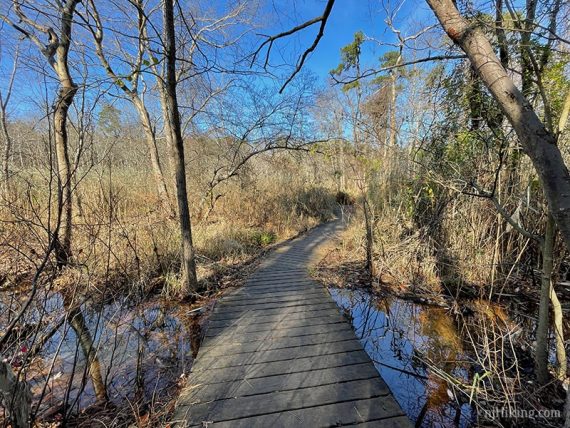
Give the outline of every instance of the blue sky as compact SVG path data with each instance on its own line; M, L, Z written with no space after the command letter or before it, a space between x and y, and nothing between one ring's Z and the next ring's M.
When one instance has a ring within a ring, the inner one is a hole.
M368 36L386 42L394 42L395 38L391 31L386 25L384 21L386 15L383 6L383 2L379 0L337 0L334 6L323 37L318 46L306 63L306 67L314 72L322 79L326 79L330 70L338 66L340 55L340 49L352 41L355 32L362 31ZM276 21L273 26L273 34L296 25L309 19L321 15L326 2L322 0L312 0L304 1L298 0L293 2L273 1L272 6L276 16ZM419 28L420 23L427 22L433 22L433 16L427 7L425 2L416 0L406 0L397 16L397 26L405 34L417 31L414 27ZM310 46L318 30L318 23L309 29L306 29L292 41L281 41L281 48L297 53ZM372 42L368 42L363 52L363 62L368 66L374 66L381 55L391 47L381 47ZM271 60L277 60L275 54ZM390 9L389 2L384 2Z
M382 0L337 0L319 45L306 62L304 69L312 71L318 78L320 84L324 84L328 81L329 71L338 65L340 57L339 50L352 41L355 32L362 31L368 36L390 43L396 39L384 22L386 15ZM257 20L257 25L267 23L258 31L267 34L275 34L322 14L326 0L267 0ZM293 36L279 40L274 46L271 57L271 64L276 66L272 71L281 76L287 76L289 68L280 68L279 65L294 64L301 52L311 45L320 24L316 24ZM37 106L32 106L33 99L37 100L41 89L41 83L36 72L21 70L15 84L14 102L11 106L15 114L37 110ZM400 10L397 21L398 28L402 29L404 34L414 32L414 22L433 21L433 17L423 0L406 0ZM0 88L6 87L11 66L10 55L6 55L12 46L5 43L0 48ZM377 46L373 43L367 43L363 53L363 66L375 66L379 57L390 48ZM28 41L23 41L22 52L24 57L38 57L36 48ZM229 4L226 0L211 0L223 7ZM3 26L0 31L5 36L12 31ZM385 0L386 7L392 9L397 5L391 5ZM89 74L97 74L103 71L94 69ZM257 45L262 39L258 38Z

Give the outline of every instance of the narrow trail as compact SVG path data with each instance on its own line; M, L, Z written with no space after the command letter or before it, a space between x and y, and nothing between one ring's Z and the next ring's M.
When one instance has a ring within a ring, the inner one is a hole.
M318 256L318 249L343 228L341 221L337 220L317 227L307 234L281 245L264 261L243 287L219 301L210 319L206 335L188 381L178 400L173 422L180 426L237 427L321 427L351 425L378 427L411 427L410 423L354 334L349 323L341 316L338 308L324 287L310 279L307 268Z

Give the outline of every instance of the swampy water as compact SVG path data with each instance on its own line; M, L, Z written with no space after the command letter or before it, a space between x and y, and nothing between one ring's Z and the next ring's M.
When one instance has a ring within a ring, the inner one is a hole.
M134 304L131 297L109 300L104 304L85 303L69 307L58 292L48 295L28 314L3 355L16 371L23 366L25 379L31 387L33 397L32 410L37 419L62 421L68 418L74 418L96 405L115 409L113 416L128 420L135 413L143 414L151 408L171 399L181 375L188 373L199 345L202 319L188 315L186 310L159 299ZM0 305L4 315L11 314L18 305L11 301ZM49 337L39 353L31 352L43 337ZM1 319L3 324L9 320Z
M24 377L31 387L33 398L33 413L38 419L60 421L84 419L104 403L108 413L106 423L111 427L120 418L123 422L132 420L134 414L145 415L175 398L177 386L189 372L208 318L191 312L183 305L170 304L160 299L137 301L129 296L108 300L103 304L84 303L70 306L59 293L48 293L36 299L34 305L2 351L2 357L17 371L23 367ZM357 335L402 408L419 427L474 427L475 412L465 396L452 392L440 374L447 374L469 386L477 368L473 366L474 359L466 352L455 321L446 309L418 304L392 297L380 298L360 289L330 289L330 292L343 314L350 320ZM0 301L0 328L7 325L23 303L11 298ZM507 317L498 307L493 316ZM517 324L530 323L530 319L520 319ZM534 331L533 325L527 325L524 331ZM38 354L32 349L42 343ZM519 360L519 370L525 367Z
M356 334L402 408L418 426L431 427L468 427L473 425L473 414L470 405L465 402L461 403L447 387L447 383L432 372L430 366L438 367L460 379L468 379L470 365L467 357L463 352L462 343L452 319L447 314L445 309L419 305L395 298L378 298L363 290L339 289L334 288L329 291L345 316L350 319Z

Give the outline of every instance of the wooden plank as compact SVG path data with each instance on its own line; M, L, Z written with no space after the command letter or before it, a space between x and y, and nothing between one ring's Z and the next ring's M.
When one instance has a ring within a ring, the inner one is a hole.
M268 297L274 297L307 296L315 294L321 296L326 293L322 289L315 287L308 287L304 286L298 288L288 287L284 289L276 291L272 288L265 290L260 290L256 291L248 289L248 291L244 291L240 293L236 293L224 298L224 302L236 302L244 300L261 299Z
M361 363L370 362L370 357L362 350L336 354L305 358L261 364L219 369L192 374L193 381L200 384L207 384L242 380L246 379L305 372L327 368L339 367Z
M407 427L412 428L413 426L410 420L407 416L402 416L398 417L390 418L387 419L383 418L371 420L366 422L358 423L353 425L362 428L376 428L380 427L385 428L403 428Z
M236 334L266 331L281 329L298 328L306 326L326 324L332 323L347 322L339 313L332 313L327 311L325 314L308 318L289 319L288 317L281 317L271 322L250 322L246 319L241 322L234 323L229 325L215 326L208 325L205 337L209 337L221 334L227 332L231 332L231 334Z
M271 324L277 322L297 320L302 320L327 316L339 316L338 311L330 307L326 307L321 309L306 311L287 312L267 315L263 314L258 314L257 316L249 317L246 315L240 317L221 320L220 319L210 320L207 324L208 329L213 328L226 327L239 325L266 324Z
M337 354L347 352L361 350L361 345L356 339L351 341L332 342L327 344L309 345L302 347L290 348L271 350L262 350L252 353L232 355L228 354L224 357L217 357L201 358L197 360L192 369L192 373L196 373L202 370L210 370L248 365L283 361L327 355Z
M344 322L339 322L330 324L291 328L287 329L271 331L249 332L237 335L233 335L231 331L227 333L221 333L213 337L209 338L209 345L223 346L228 343L233 342L245 343L254 341L271 340L281 337L291 337L318 334L322 334L333 331L352 331L350 327Z
M236 319L245 316L255 316L259 317L271 315L289 315L301 312L311 312L317 310L327 309L338 310L338 307L331 301L325 301L321 303L310 305L301 305L282 308L278 307L261 311L249 311L245 310L233 312L232 313L219 311L212 314L212 320L219 320Z
M247 282L247 287L254 290L259 289L265 287L276 287L276 288L280 286L284 288L289 287L293 285L311 285L315 286L315 283L308 278L305 278L296 276L296 277L288 279L278 278L261 278L258 280L253 281L253 280Z
M310 278L306 270L301 273L296 270L289 269L279 272L258 272L250 276L247 280L247 284L251 284L253 285L257 282L261 281L276 280L298 280L300 279L309 280Z
M251 285L244 286L242 289L235 293L235 295L246 294L250 294L272 292L288 292L298 290L303 290L307 289L324 291L321 286L309 280L296 280L288 282L284 285L284 282L269 282L265 284ZM234 296L233 293L229 298ZM267 291L263 290L267 289Z
M307 290L308 291L317 291L315 290L323 291L321 287L317 285L310 281L305 281L303 282L289 283L285 285L282 283L268 284L256 286L251 286L247 287L247 291L239 294L244 294L251 295L269 293L281 293L286 292Z
M219 304L217 310L225 314L229 314L237 312L250 311L263 311L267 309L277 309L281 310L288 307L311 306L322 302L324 298L318 297L303 299L291 302L281 303L277 302L263 303L257 303L249 305L245 305L237 304L233 305L229 304L227 305Z
M217 428L289 428L293 427L312 428L319 428L351 425L369 424L365 426L377 428L412 428L413 426L407 417L394 415L399 409L393 399L366 399L347 402L330 404L316 407L293 410L247 418L237 419L229 421L215 422L206 426ZM363 421L375 421L373 422L361 422Z
M282 337L263 342L255 342L241 343L239 342L227 344L222 348L214 346L210 346L206 343L200 348L200 352L198 358L208 355L218 355L222 356L228 353L234 354L255 352L263 350L291 348L317 344L324 344L334 342L354 339L354 333L351 331L338 331L334 332L328 332L325 334L320 334L292 337Z
M279 296L275 297L265 296L261 298L251 299L229 300L221 300L218 304L223 312L226 308L255 307L258 307L259 305L276 304L280 307L285 307L286 304L308 301L313 302L318 302L322 301L323 293L322 290L320 293L302 294L290 296Z
M273 394L241 397L233 399L216 401L209 403L193 405L188 420L191 425L197 425L205 421L220 422L281 412L331 404L384 396L388 396L389 390L379 378L360 380L350 382L319 386L309 388L290 391L277 392ZM395 412L392 415L397 416L401 415L401 411L394 411L396 409L389 409Z
M296 373L288 375L282 375L253 379L249 379L245 381L220 383L208 385L201 385L190 382L188 387L181 397L186 402L190 404L204 403L217 400L278 392L331 384L342 382L375 378L378 376L376 369L368 363L362 363L353 365Z
M303 238L285 244L263 262L242 288L221 299L210 316L204 340L186 386L181 393L175 412L175 420L186 426L247 427L318 427L361 424L365 426L407 427L412 425L394 399L349 325L328 293L308 277L306 267L315 249L337 226L331 224L317 229Z

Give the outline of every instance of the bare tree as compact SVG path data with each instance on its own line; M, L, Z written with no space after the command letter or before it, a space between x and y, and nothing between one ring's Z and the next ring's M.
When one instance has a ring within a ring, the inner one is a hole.
M134 59L130 61L128 55L123 55L122 61L130 64L130 69L126 76L122 76L117 73L108 58L103 46L104 34L104 27L95 0L89 0L91 15L95 24L88 26L94 40L96 53L107 74L115 84L131 101L137 112L145 135L158 195L165 207L171 210L169 195L158 150L156 130L152 122L150 114L145 101L146 86L143 81L143 91L140 88L144 63L148 64L149 60L145 58L145 47L146 27L148 18L144 12L142 0L133 1L137 16L137 34L135 38L137 42L137 50Z
M69 0L57 3L57 15L59 22L59 28L55 29L32 19L24 11L23 4L17 0L13 0L13 9L19 21L15 22L6 15L0 15L1 18L37 46L55 72L60 85L53 108L54 135L58 174L58 195L59 205L63 210L63 221L56 233L58 237L56 247L56 259L59 267L67 265L71 257L73 204L72 197L72 170L70 162L67 127L68 111L78 89L70 73L68 59L72 35L73 18L80 0ZM38 33L44 34L48 40L46 44L39 39ZM39 10L34 5L31 10Z
M184 296L198 291L198 283L196 273L195 253L192 238L192 232L187 190L184 148L184 142L181 127L181 122L176 89L177 85L176 64L176 41L174 15L174 0L163 0L163 24L165 71L163 83L165 92L165 121L168 125L172 142L171 146L176 182L178 209L182 242L182 289L178 291Z
M8 198L10 194L10 165L12 153L12 138L8 129L7 110L12 94L14 82L18 66L19 56L19 45L16 49L13 59L13 66L8 85L5 93L0 92L0 129L4 142L4 148L2 164L2 170L4 182L4 193L6 198Z

